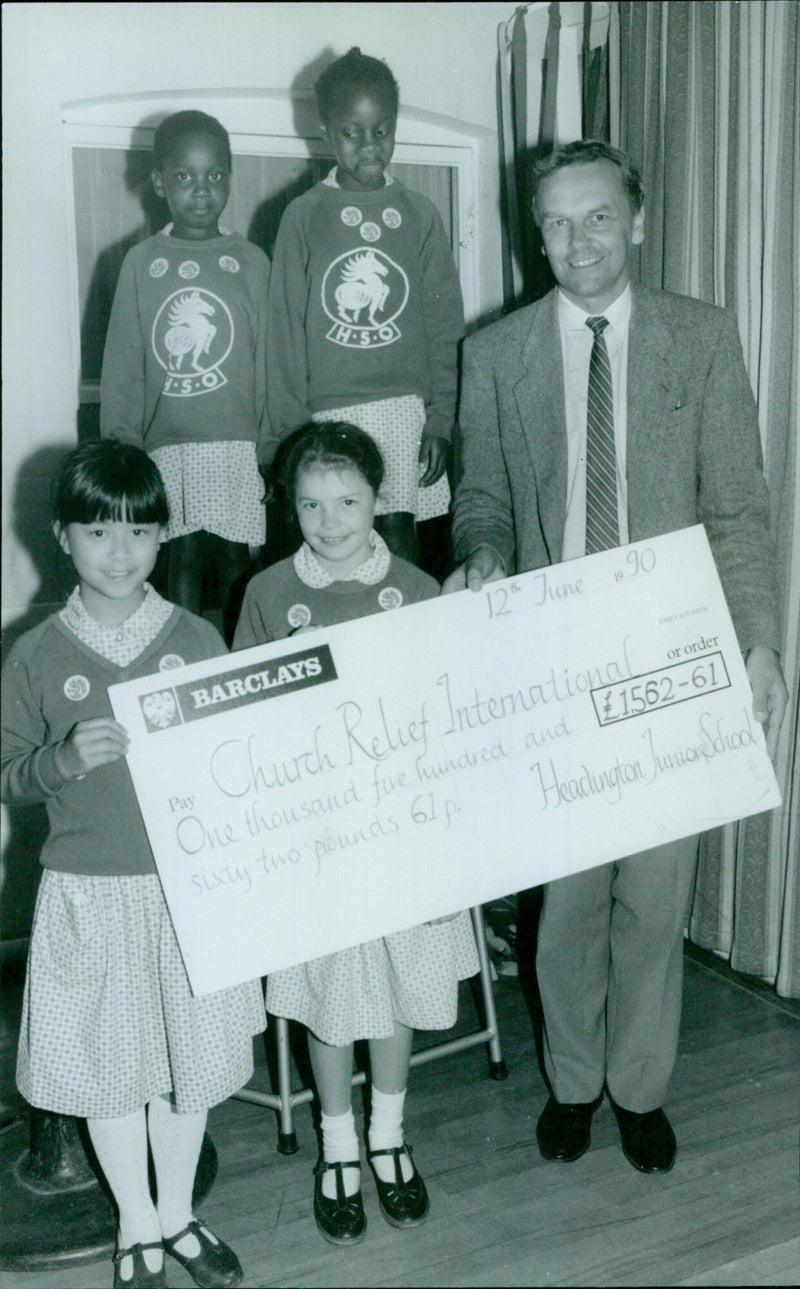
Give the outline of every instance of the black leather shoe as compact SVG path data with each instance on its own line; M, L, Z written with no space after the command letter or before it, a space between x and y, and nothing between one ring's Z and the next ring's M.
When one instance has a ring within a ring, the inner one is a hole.
M114 1271L114 1289L165 1289L167 1282L162 1258L162 1266L156 1271L151 1271L144 1260L143 1251L149 1249L163 1249L162 1243L143 1243L139 1242L123 1250L118 1250L113 1257ZM120 1269L121 1263L128 1256L132 1261L132 1274L127 1278L123 1278Z
M591 1138L591 1119L598 1102L569 1104L559 1102L551 1096L539 1119L537 1126L537 1139L541 1155L548 1161L573 1162L581 1157L589 1147Z
M203 1289L227 1289L240 1284L243 1278L243 1272L238 1258L231 1248L218 1239L204 1224L193 1219L186 1227L170 1238L164 1238L163 1243L165 1250L186 1269L196 1284ZM174 1246L191 1233L201 1245L198 1254L192 1257L178 1251Z
M635 1168L644 1173L668 1172L674 1165L677 1147L675 1135L667 1116L661 1108L645 1113L635 1113L614 1105L614 1111L618 1122L623 1152L628 1160Z
M399 1148L391 1148L368 1151L368 1158L371 1164L374 1159L381 1156L393 1156L395 1171L395 1179L392 1183L381 1180L373 1166L373 1170L382 1214L388 1223L397 1228L405 1228L421 1224L427 1216L429 1209L429 1199L424 1182L412 1161L412 1176L407 1180L403 1179L401 1157L404 1153L411 1160L412 1148L405 1144Z
M328 1242L337 1245L354 1245L363 1239L366 1229L366 1219L360 1190L347 1197L344 1186L343 1173L344 1168L360 1169L359 1161L330 1163L321 1158L314 1170L315 1181L314 1200L314 1217L319 1231ZM334 1171L336 1175L336 1197L331 1199L322 1193L322 1177L326 1171Z

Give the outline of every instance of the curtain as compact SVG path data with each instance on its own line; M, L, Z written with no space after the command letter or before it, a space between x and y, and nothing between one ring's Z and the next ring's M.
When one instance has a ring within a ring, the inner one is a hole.
M750 0L746 3L624 2L620 3L620 144L642 170L646 194L646 234L635 271L643 282L729 307L736 312L748 371L757 401L779 567L783 629L783 664L790 695L776 766L784 807L709 834L703 839L689 933L694 942L728 956L732 968L769 980L783 996L800 996L800 536L798 442L800 375L800 50L798 46L798 5L792 0Z
M502 248L504 305L507 312L542 296L554 283L547 261L541 256L541 241L531 216L531 160L541 151L549 151L554 143L589 137L616 140L615 124L618 119L617 7L609 3L554 2L519 6L511 20L498 26L498 103L500 146L503 241Z

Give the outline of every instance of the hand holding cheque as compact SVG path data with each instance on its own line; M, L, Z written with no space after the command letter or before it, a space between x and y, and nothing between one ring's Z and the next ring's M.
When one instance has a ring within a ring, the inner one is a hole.
M788 696L778 657L774 650L761 646L755 646L747 652L746 665L748 678L753 694L753 715L762 726L769 757L774 761L784 712ZM485 584L504 579L505 573L502 560L490 546L480 546L448 576L442 587L442 594L451 594L466 588L479 593Z
M479 546L463 564L458 566L443 583L442 593L449 594L466 588L479 593L485 583L501 580L506 576L502 560L490 546Z
M774 650L761 646L755 646L748 651L746 665L748 678L753 694L753 710L755 718L762 726L769 756L774 762L784 712L789 697L778 657Z
M478 595L451 596L303 636L301 648L283 641L180 670L111 688L114 713L130 734L129 765L193 988L202 993L686 835L779 804L778 790L752 706L745 670L704 532L697 528L498 582Z

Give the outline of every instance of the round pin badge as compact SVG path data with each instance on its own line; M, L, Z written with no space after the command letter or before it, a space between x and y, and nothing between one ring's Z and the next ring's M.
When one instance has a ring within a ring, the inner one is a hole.
M64 685L63 690L66 697L71 701L77 702L82 700L87 697L90 691L90 682L84 675L77 674L68 678Z
M366 241L371 243L377 241L381 236L381 230L378 225L370 221L361 225L360 230L361 237Z
M363 217L361 211L356 207L351 205L342 209L341 214L341 219L343 223L350 227L355 227L360 223Z
M178 269L179 276L183 279L192 279L199 275L200 271L200 267L198 263L194 261L188 260L181 263Z
M290 607L287 613L287 620L292 627L296 628L309 625L311 621L311 612L308 606L299 603Z
M219 258L219 265L224 271L232 273L238 273L240 268L240 263L232 256L224 255Z
M159 671L165 671L175 669L185 665L185 661L180 655L173 653L162 656L159 663Z
M402 217L399 211L391 207L385 209L382 213L382 219L384 223L388 228L393 229L399 228L402 222Z
M149 275L154 278L159 278L167 272L169 267L169 263L164 257L159 257L152 262L149 268Z
M385 610L393 609L401 606L403 602L403 596L401 591L394 587L384 587L380 592L378 596L378 601L381 608Z

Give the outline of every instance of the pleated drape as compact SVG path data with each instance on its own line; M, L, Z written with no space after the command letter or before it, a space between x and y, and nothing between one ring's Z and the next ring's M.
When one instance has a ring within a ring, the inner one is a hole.
M531 217L531 161L541 151L548 151L554 143L589 137L615 140L615 123L618 118L618 39L616 7L613 3L579 3L572 0L520 5L509 22L500 24L498 31L498 98L503 224L503 270L504 304L507 312L542 296L553 284L553 277L541 251L541 239Z
M646 194L646 234L636 270L641 281L729 307L736 312L748 374L756 396L779 565L783 635L783 665L791 696L775 766L784 799L783 808L709 834L703 839L689 936L697 943L727 955L733 968L772 981L781 995L800 997L800 472L798 464L798 428L800 413L800 47L797 40L800 8L793 0L749 0L745 3L624 2L620 4L620 143L643 172Z

